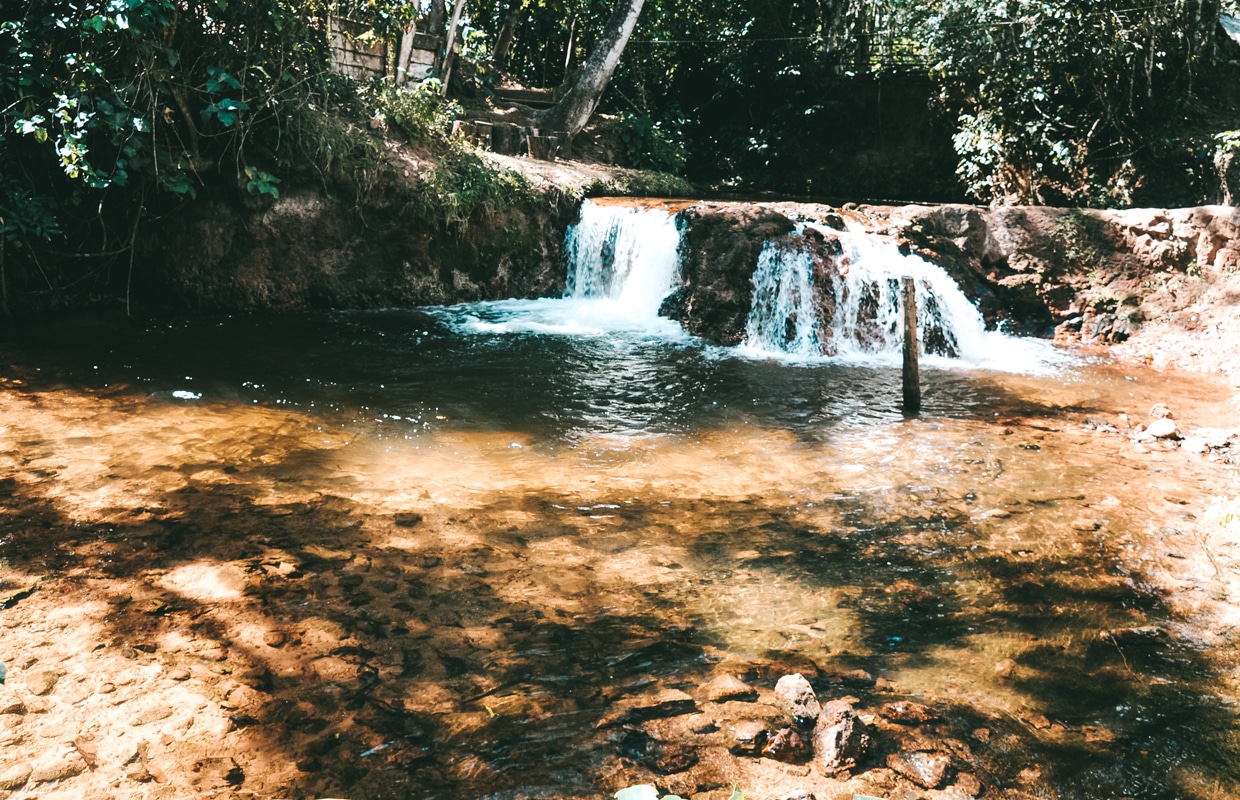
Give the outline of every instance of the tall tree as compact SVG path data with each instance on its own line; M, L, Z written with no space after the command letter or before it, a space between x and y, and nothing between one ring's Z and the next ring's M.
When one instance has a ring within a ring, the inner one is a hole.
M536 120L540 127L567 132L571 139L584 128L597 106L620 61L644 4L644 0L618 0L593 51L568 92L555 106L538 114Z

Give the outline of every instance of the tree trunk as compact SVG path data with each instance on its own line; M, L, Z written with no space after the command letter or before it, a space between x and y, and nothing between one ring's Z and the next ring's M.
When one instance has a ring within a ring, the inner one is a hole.
M617 0L617 3L597 44L568 93L553 107L536 114L538 127L550 130L567 132L570 139L583 129L597 106L617 66L640 13L645 0Z
M511 0L506 15L496 40L493 60L496 68L502 71L507 69L512 46L515 40L515 36L527 13L526 3L521 0Z
M456 30L462 14L465 0L455 0L452 14L447 31L446 49L444 57L443 73L441 94L446 96L451 75L452 68L454 61L454 49L456 42Z

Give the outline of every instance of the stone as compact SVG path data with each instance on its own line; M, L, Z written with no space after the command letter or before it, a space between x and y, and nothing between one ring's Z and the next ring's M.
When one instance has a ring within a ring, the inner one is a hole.
M1092 532L1097 530L1102 526L1095 520L1083 517L1074 520L1070 523L1070 527L1074 530L1084 532Z
M0 770L0 790L15 790L20 788L26 784L32 773L33 769L29 763L22 762L10 765Z
M996 678L1000 680L1010 680L1014 678L1017 671L1017 664L1012 658L1005 658L995 664L993 671Z
M168 674L169 679L179 682L187 680L192 676L187 669L182 668L178 668L170 671Z
M810 725L818 718L822 708L808 680L800 672L780 678L775 687L776 704L799 725Z
M641 696L618 702L613 710L604 715L596 724L595 728L603 728L616 725L633 724L658 719L693 713L698 709L691 695L676 689L665 689L653 695Z
M0 706L0 715L22 715L26 714L28 709L20 700L13 699L5 702Z
M1170 409L1165 403L1156 403L1150 410L1148 415L1151 420L1155 420L1169 418L1172 416Z
M914 753L895 753L887 756L887 766L894 771L926 789L936 789L942 784L951 762L949 757L942 753L912 752Z
M779 800L816 800L815 794L807 790L796 790L794 791L780 796Z
M812 754L808 745L793 728L781 728L775 735L770 737L761 751L762 756L786 763L803 763L809 761Z
M172 716L173 710L171 706L163 705L153 705L148 707L136 715L131 721L131 725L143 725L164 720Z
M872 741L868 728L848 701L834 700L827 703L819 714L813 735L813 742L816 759L822 773L828 777L854 769L869 751Z
M699 696L705 701L715 703L731 701L752 701L757 699L758 691L729 673L717 676L699 689Z
M29 780L34 783L40 783L63 780L81 774L86 768L86 763L80 758L75 756L66 758L50 758L35 765L29 776Z
M939 716L935 710L922 704L904 701L888 703L881 706L878 713L885 718L894 722L907 725L922 724L936 720Z
M735 755L759 755L768 740L770 733L767 724L759 720L740 720L731 727L729 739L729 750Z
M959 773L956 777L954 787L963 794L970 797L976 797L981 794L982 785L979 779L974 775L967 773Z
M1178 429L1175 421L1168 417L1155 420L1149 424L1145 431L1146 434L1157 439L1163 439L1176 437L1178 433Z
M1181 442L1180 446L1183 451L1195 454L1203 454L1209 451L1210 447L1208 442L1204 438L1196 437L1186 437Z
M26 687L34 696L46 696L52 692L61 676L57 673L52 671L41 671L29 674L26 678Z
M1037 730L1044 730L1050 727L1051 723L1047 717L1043 714L1034 712L1022 715L1021 719L1032 727Z

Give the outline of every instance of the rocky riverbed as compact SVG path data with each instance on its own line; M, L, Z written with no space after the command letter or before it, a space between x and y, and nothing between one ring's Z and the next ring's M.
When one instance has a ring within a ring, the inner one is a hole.
M701 800L724 800L737 785L751 798L1077 796L1072 775L1113 759L1130 787L1148 777L1177 796L1216 797L1232 779L1196 756L1197 748L1227 748L1239 664L1233 640L1240 600L1240 535L1225 499L1236 494L1234 396L1215 380L1133 366L1094 377L1118 389L1088 399L1052 400L1050 383L1016 380L1006 391L1043 398L991 419L933 419L810 447L776 428L744 427L625 448L604 437L555 454L516 432L442 433L401 447L369 436L343 442L310 413L269 404L174 402L126 386L80 387L12 362L0 388L1 596L1 791L38 798L600 797L637 783ZM1193 738L1182 752L1158 736L1166 728ZM1116 702L1144 710L1115 715Z

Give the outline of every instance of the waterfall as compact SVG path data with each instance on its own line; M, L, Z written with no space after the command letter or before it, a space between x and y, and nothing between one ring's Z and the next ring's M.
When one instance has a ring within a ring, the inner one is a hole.
M677 227L674 215L663 209L597 203L587 200L582 206L580 222L569 229L566 239L566 250L569 265L566 296L575 299L596 299L610 301L621 314L632 318L656 317L662 300L673 290L678 273L681 235Z
M663 208L586 200L582 205L580 221L567 231L565 243L568 270L564 297L556 298L494 300L443 307L435 313L449 328L467 334L500 334L605 337L618 333L644 340L678 341L688 336L678 324L657 314L664 298L676 287L681 237L674 214Z
M746 348L762 353L783 353L796 356L814 356L823 354L818 297L819 293L814 281L814 265L812 256L802 236L779 242L769 241L765 243L753 276L753 296L744 339Z
M803 359L828 356L852 360L894 360L900 357L903 339L901 292L901 277L912 276L917 289L918 333L924 353L968 365L1007 370L1030 371L1045 367L1048 353L1044 347L987 330L981 314L945 270L918 257L901 253L895 244L867 234L839 232L805 224L786 237L766 242L753 275L753 298L742 349L753 356Z

